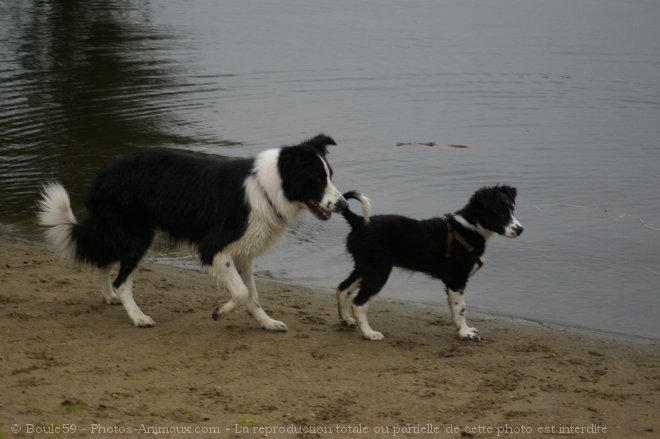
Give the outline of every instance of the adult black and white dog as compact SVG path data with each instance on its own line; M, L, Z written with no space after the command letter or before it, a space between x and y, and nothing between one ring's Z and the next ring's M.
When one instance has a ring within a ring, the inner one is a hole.
M327 145L336 145L332 138L321 134L298 145L266 150L253 158L225 160L209 157L195 156L163 149L147 149L119 159L102 169L93 181L86 203L88 215L84 221L77 221L71 209L69 195L60 183L52 183L44 186L40 203L39 222L48 228L46 234L60 256L67 261L95 266L100 270L100 288L106 303L123 305L134 325L138 327L151 327L155 322L142 312L133 299L132 284L134 270L152 243L156 229L162 230L175 240L191 243L197 248L202 263L210 268L210 274L231 293L231 299L214 310L213 318L218 319L243 303L263 328L275 331L287 331L286 324L270 318L260 305L253 277L253 260L273 246L284 233L288 225L296 223L304 209L323 221L347 206L346 201L331 181L332 169L326 159ZM116 278L112 282L111 271L116 262L120 265Z
M481 259L488 241L494 233L515 239L524 229L513 214L517 189L507 186L483 187L473 194L466 206L452 214L420 221L399 215L381 215L370 217L370 203L368 198L356 192L349 192L343 195L347 199L357 199L362 203L363 217L359 216L346 207L342 213L352 229L347 238L346 246L354 261L354 268L347 279L340 283L336 292L340 317L344 324L354 327L356 320L364 338L371 340L380 340L384 338L383 334L372 329L367 320L367 307L369 300L383 288L394 266L423 273L443 281L446 287L450 312L460 338L481 341L478 330L467 325L465 311L465 288L469 277L483 264Z

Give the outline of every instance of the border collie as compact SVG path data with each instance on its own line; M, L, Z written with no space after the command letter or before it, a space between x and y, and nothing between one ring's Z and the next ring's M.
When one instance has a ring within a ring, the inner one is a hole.
M347 206L346 201L331 181L332 169L326 159L327 145L336 145L332 138L321 134L298 145L265 150L253 158L224 160L218 158L195 156L164 149L147 149L119 159L102 169L92 183L86 202L88 217L80 222L74 217L67 192L61 184L54 182L44 186L40 203L39 223L47 228L46 235L64 261L97 266L100 272L100 289L107 304L122 304L136 327L151 327L155 322L142 312L133 299L132 282L135 269L152 243L156 228L166 232L173 240L187 242L196 247L203 265L210 267L209 273L232 294L229 301L216 307L212 317L216 320L244 303L249 313L267 330L287 331L286 324L270 318L260 305L253 277L253 260L273 246L284 233L288 225L296 223L305 209L321 220L328 220L333 212L339 212ZM116 262L120 265L116 278L112 282L111 271Z
M465 289L468 279L483 263L481 259L488 241L494 233L515 239L524 229L513 214L517 189L507 186L483 187L473 194L466 206L452 214L420 221L399 215L381 215L370 217L370 203L368 198L354 191L344 194L345 199L356 199L362 203L363 217L359 216L346 207L341 213L352 228L347 238L346 246L354 261L354 267L348 278L339 284L336 292L340 317L343 323L350 326L358 325L364 338L371 340L380 340L384 338L383 334L372 329L367 320L367 308L369 300L383 288L394 266L409 270L422 272L445 283L451 315L460 339L481 340L477 330L467 325L465 313Z

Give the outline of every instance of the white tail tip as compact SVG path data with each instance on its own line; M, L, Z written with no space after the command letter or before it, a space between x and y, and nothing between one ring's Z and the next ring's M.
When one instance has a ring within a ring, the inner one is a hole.
M72 263L76 261L76 247L72 237L72 228L77 222L71 208L69 196L64 187L59 182L53 182L43 186L41 193L42 198L39 202L38 220L40 225L47 227L46 234L47 240L53 245L58 256L65 261Z
M370 222L371 210L371 202L369 198L361 194L359 196L359 200L362 206L363 216L365 223L366 224Z

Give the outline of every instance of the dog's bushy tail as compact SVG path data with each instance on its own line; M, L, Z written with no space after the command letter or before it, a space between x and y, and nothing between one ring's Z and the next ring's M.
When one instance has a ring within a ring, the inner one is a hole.
M41 193L41 199L38 205L39 209L38 216L39 224L47 228L45 233L48 241L54 248L58 256L63 260L69 263L74 263L78 261L75 241L73 237L74 228L78 223L72 211L69 196L64 187L59 182L52 182L43 186Z
M359 215L351 211L349 207L346 207L341 213L353 229L369 224L371 212L371 203L369 198L356 191L350 191L342 195L346 199L354 199L360 201L362 208L362 216Z
M45 235L48 242L53 246L58 257L64 261L71 264L82 263L100 266L103 262L96 255L103 251L108 252L109 244L106 237L92 224L91 219L80 222L75 218L72 210L69 196L65 188L59 182L52 182L43 186L41 193L41 199L38 204L38 220L40 225L46 227Z

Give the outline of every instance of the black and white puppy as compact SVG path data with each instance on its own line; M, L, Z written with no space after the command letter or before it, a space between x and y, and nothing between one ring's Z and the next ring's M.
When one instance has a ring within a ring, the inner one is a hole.
M155 322L142 312L133 299L132 282L134 271L150 246L156 229L164 231L174 240L191 243L197 248L202 263L210 268L210 274L231 293L231 299L215 309L213 316L215 320L243 304L264 329L286 332L286 324L270 318L260 305L253 277L253 260L273 246L284 233L288 225L296 223L305 209L323 221L348 205L331 181L332 170L326 158L328 145L335 145L334 139L321 134L298 145L266 150L253 158L224 160L161 149L146 149L120 159L102 169L92 183L87 200L87 218L78 222L72 211L69 197L63 186L56 182L44 186L40 203L39 222L47 228L46 236L63 260L95 266L100 270L100 288L106 303L123 305L134 325L138 327L151 327ZM117 277L112 282L111 271L116 262L119 266Z
M443 281L446 287L450 312L460 338L481 341L477 330L467 325L465 313L465 288L469 277L483 264L481 260L486 244L494 233L515 239L524 229L513 214L517 189L507 186L483 187L473 194L466 206L452 214L424 220L418 220L398 215L381 215L370 217L370 203L368 198L356 192L347 192L343 197L360 200L364 216L357 215L347 207L342 213L352 229L347 238L346 246L354 261L354 268L349 277L339 284L336 292L340 317L344 324L354 326L356 322L364 337L369 340L380 340L384 338L383 334L372 329L367 320L367 307L369 300L381 290L387 281L393 267L421 272Z

